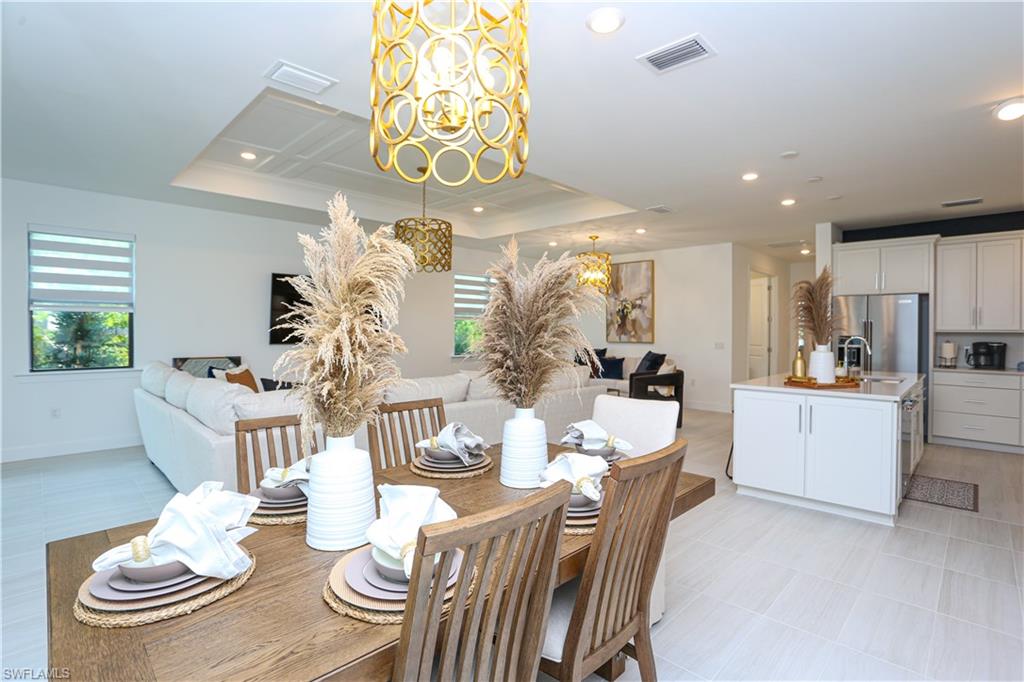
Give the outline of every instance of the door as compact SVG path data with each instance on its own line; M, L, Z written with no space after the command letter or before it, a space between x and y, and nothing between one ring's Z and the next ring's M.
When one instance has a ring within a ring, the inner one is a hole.
M881 273L880 290L884 293L928 293L930 289L931 257L930 245L925 243L883 247L880 256L880 267Z
M870 294L877 293L879 286L880 248L843 248L834 250L834 271L835 281L834 290L836 295Z
M900 372L917 373L919 366L919 346L922 341L919 335L920 296L915 294L868 296L868 317L870 321L867 336L873 352L869 357L867 365L871 371L882 372Z
M972 243L940 245L937 248L936 295L936 331L966 331L975 329L975 317L977 270L976 244Z
M770 371L770 355L771 351L770 342L770 320L771 314L770 297L771 289L768 277L752 275L750 283L750 298L748 332L748 380L769 375Z
M806 497L813 499L888 514L895 513L897 493L895 486L897 425L896 414L898 403L844 398L807 397L806 477Z
M736 390L734 405L734 480L736 484L799 496L804 494L804 396L747 390Z
M1018 330L1021 325L1021 305L1019 297L1021 274L1021 241L1014 239L979 242L977 246L977 299L976 328L983 330Z

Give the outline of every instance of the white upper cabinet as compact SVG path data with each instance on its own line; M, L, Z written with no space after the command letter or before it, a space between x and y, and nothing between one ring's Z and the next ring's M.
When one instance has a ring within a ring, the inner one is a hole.
M977 305L976 328L982 330L1015 330L1021 328L1020 280L1021 282L1021 241L1017 239L979 242L977 246L978 271L977 286Z
M916 241L912 243L887 242L883 244L870 246L857 244L835 246L833 253L833 272L836 280L834 290L836 295L856 295L886 293L926 293L930 291L932 251L932 242Z
M955 244L940 244L937 249L936 296L936 329L943 331L974 330L976 291L976 243L957 243Z
M975 242L957 241L942 243L937 247L936 286L936 331L1015 331L1022 329L1022 243L1020 238L980 240Z

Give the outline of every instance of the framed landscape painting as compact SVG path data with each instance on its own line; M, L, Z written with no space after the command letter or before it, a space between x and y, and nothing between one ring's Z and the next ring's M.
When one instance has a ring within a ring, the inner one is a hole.
M606 338L609 343L655 343L654 272L654 260L641 261L621 263L613 263L611 267L611 286L606 298Z

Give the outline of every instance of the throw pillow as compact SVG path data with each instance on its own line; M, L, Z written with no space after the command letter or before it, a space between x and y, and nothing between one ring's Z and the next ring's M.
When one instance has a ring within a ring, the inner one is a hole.
M245 386L252 390L254 393L258 393L259 389L257 385L254 377L251 371L247 369L239 372L231 372L226 374L225 378L228 383L237 384Z
M667 354L660 354L648 351L641 359L636 369L636 372L656 372L660 369L664 362Z
M602 358L606 357L607 351L607 347L603 348L594 348L594 352L597 357Z
M619 358L599 357L602 369L601 378L608 379L616 379L620 380L624 379L623 374L623 368L624 358Z
M264 392L278 390L289 390L293 388L293 382L282 381L266 378L261 378L260 381Z

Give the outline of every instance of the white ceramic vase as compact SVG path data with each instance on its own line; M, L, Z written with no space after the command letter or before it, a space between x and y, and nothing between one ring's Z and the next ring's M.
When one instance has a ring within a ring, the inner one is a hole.
M820 384L828 384L835 383L836 378L835 371L835 356L828 345L817 344L814 351L811 354L807 372L809 376L815 379Z
M548 463L547 441L545 423L535 417L534 408L516 408L514 418L505 421L503 431L500 475L499 479L501 484L507 487L523 489L539 487L540 475Z
M366 530L376 517L373 473L369 452L355 448L354 436L341 437L327 437L325 450L313 456L311 461L306 528L306 543L312 548L325 551L342 551L366 544Z

